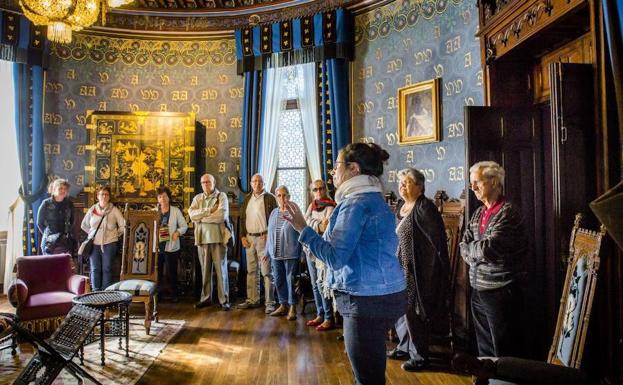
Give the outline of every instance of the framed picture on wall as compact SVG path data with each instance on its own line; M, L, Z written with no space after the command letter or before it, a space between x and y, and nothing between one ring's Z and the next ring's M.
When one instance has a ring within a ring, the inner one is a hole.
M437 142L440 140L441 121L441 106L440 87L441 79L437 78L421 82L403 87L398 90L398 140L399 144L419 144Z

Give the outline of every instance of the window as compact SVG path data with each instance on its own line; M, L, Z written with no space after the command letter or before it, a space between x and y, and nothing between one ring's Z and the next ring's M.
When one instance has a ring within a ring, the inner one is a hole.
M15 128L15 108L13 86L13 63L6 61L0 60L0 83L4 85L3 96L0 100L0 132L3 139L0 143L0 162L3 166L3 180L0 186L0 232L8 231L8 211L9 207L17 198L20 181Z
M292 201L298 204L303 210L306 208L308 199L307 188L308 183L306 155L301 112L299 102L300 83L303 76L298 66L290 66L281 71L284 90L282 103L283 109L280 114L278 140L278 157L276 179L276 186L284 185L289 189Z

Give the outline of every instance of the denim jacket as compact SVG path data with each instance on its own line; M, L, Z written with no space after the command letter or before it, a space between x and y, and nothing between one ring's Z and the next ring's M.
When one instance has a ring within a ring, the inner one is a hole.
M297 259L301 257L303 252L302 247L298 240L298 233L289 222L285 221L279 235L277 233L275 227L276 226L277 218L280 214L278 206L272 211L268 220L268 229L265 253L272 259L284 260L287 259ZM281 237L282 256L278 257L276 255L276 244L277 236Z
M332 289L360 296L375 296L395 293L405 290L406 286L404 274L396 255L398 241L394 226L395 218L379 192L360 194L348 197L338 204L331 217L328 228L322 238L311 228L307 227L301 231L299 241L308 247L315 256L328 265L327 283Z

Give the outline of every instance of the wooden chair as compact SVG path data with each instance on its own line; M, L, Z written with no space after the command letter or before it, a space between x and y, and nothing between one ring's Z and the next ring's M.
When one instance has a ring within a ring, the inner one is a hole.
M121 281L110 286L105 290L118 290L127 292L133 295L132 302L139 302L144 304L145 312L145 319L144 323L147 335L149 333L152 320L158 322L157 301L158 269L157 235L158 227L158 212L152 211L126 210L124 214L126 225L124 231L122 252Z
M436 192L434 199L435 203L441 213L445 228L448 245L448 252L450 269L449 312L448 316L449 324L449 328L447 338L449 342L452 354L454 353L455 343L455 319L456 305L457 291L464 292L468 288L463 286L467 283L456 279L461 268L466 269L460 259L458 246L460 241L464 222L464 215L465 201L462 199L449 199L445 191L440 190Z
M495 384L529 384L533 383L544 384L583 384L590 383L585 374L579 371L589 322L600 262L599 253L605 230L603 225L598 233L579 227L582 214L577 214L570 238L570 255L564 287L562 294L555 333L546 363L507 357L491 360L486 358L474 361L464 356L457 356L454 361L455 368L476 375L476 384L486 384L489 378L496 379Z

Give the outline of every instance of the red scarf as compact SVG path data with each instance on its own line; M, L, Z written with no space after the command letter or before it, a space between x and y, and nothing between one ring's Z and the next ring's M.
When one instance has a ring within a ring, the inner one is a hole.
M314 200L312 203L312 210L317 211L321 211L325 208L331 206L329 207L333 207L337 206L335 201L328 198L322 198L320 199Z

